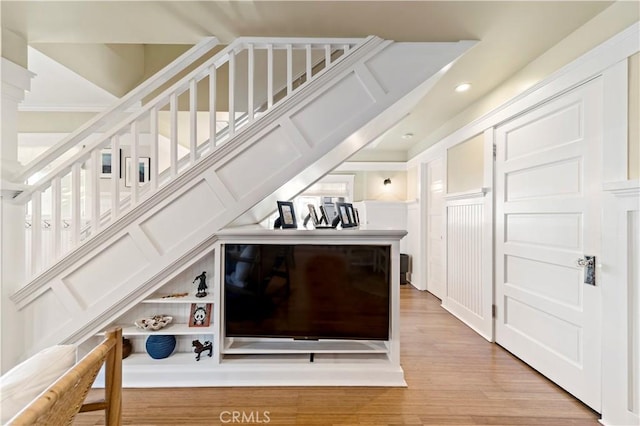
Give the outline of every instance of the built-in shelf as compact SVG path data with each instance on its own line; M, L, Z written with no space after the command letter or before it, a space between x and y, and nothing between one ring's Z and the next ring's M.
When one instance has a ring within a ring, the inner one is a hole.
M332 340L322 340L314 341L281 339L263 340L255 340L229 339L224 349L224 354L285 354L308 353L387 353L388 349L384 341L372 341Z
M196 297L192 295L181 297L169 297L165 298L161 297L156 297L143 300L141 303L162 303L166 304L187 303L197 303L201 304L208 303L214 303L213 295L209 294L205 297Z
M133 353L123 360L123 367L150 367L154 368L159 367L175 366L180 367L191 364L196 365L208 362L211 362L212 358L207 356L208 352L202 352L200 361L195 361L196 353L191 353L181 352L175 353L166 358L160 359L153 359L146 353Z
M126 336L157 335L191 335L214 334L215 328L214 326L204 327L189 327L188 324L176 323L172 323L157 331L145 330L139 328L135 326L125 325L116 325L122 328L122 333Z

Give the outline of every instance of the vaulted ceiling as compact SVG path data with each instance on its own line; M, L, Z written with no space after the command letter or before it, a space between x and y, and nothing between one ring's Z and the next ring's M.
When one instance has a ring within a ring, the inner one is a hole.
M416 146L426 147L425 140L468 106L485 96L515 73L611 5L609 1L354 1L30 1L1 1L2 26L26 39L29 44L55 43L60 44L193 44L203 37L214 35L224 44L240 36L360 37L371 35L398 41L454 41L466 39L479 40L478 44L454 65L427 97L420 103L410 115L374 143L377 154L368 154L379 159L403 160L414 154ZM471 82L471 90L459 94L453 90L460 82ZM407 133L413 134L412 138L402 138ZM633 5L630 1L629 10L634 11Z

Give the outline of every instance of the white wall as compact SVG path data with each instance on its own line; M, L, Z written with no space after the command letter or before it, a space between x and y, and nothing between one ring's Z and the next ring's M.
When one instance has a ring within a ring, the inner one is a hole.
M480 134L467 140L448 149L447 156L447 183L446 185L448 194L477 190L483 186L484 161L483 157L484 153L484 135Z

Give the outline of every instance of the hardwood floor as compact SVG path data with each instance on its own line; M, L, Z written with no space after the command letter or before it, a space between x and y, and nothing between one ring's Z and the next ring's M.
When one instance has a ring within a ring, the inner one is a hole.
M489 343L440 307L438 298L405 284L401 290L401 360L408 388L380 388L312 387L125 389L123 396L123 425L212 425L241 423L244 412L244 424L360 425L598 425L598 415L499 346ZM76 425L90 425L105 424L100 413L85 413L77 416ZM235 423L232 416L234 411L238 412Z

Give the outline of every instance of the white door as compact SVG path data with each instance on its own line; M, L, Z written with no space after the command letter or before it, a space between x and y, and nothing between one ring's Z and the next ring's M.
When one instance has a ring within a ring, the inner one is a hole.
M427 165L427 239L428 243L427 250L427 290L442 300L445 295L445 275L444 252L444 213L443 194L444 188L442 159L438 159L431 162Z
M594 286L585 284L584 267L578 266L577 261L587 255L599 257L601 161L602 137L602 82L597 79L510 121L496 128L496 302L497 306L496 341L598 412L601 405L601 347L600 282Z

